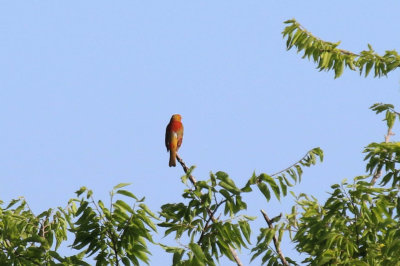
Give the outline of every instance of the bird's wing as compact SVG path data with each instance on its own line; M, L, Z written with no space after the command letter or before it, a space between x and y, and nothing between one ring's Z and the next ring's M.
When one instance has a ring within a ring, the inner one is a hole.
M178 133L178 140L177 147L179 148L181 146L183 138L183 134L184 130L183 126L181 123L181 128Z
M170 135L171 133L170 128L170 124L168 124L166 128L165 139L165 143L167 150L168 151L169 151Z

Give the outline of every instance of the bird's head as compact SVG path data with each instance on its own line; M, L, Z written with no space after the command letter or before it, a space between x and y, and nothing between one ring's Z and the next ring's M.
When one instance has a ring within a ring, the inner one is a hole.
M179 114L174 114L173 116L172 114L171 121L179 121L180 123L181 119L181 115Z

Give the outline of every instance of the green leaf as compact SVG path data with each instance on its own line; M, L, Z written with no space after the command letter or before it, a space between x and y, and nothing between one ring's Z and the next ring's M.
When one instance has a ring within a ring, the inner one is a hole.
M268 201L269 201L271 197L270 192L266 184L261 182L262 183L257 184L257 185L259 189L265 197L267 200Z
M188 175L185 175L181 176L181 181L183 184L187 184L187 180L189 179Z
M87 194L86 198L89 199L91 196L92 198L93 192L92 190L91 190L87 190Z
M257 177L254 171L252 176L248 181L245 186L240 190L243 192L251 192L252 190L251 185L252 185L256 184L257 180Z
M124 264L124 265L129 266L130 266L130 260L126 257L122 257L121 259Z
M117 190L116 193L129 197L134 198L132 199L138 200L138 199L132 192L125 190Z
M396 118L396 114L393 113L389 111L386 111L386 115L385 119L387 123L388 128L391 128L389 129L393 128L394 123Z
M248 223L249 222L244 221L240 221L238 222L242 233L246 239L249 244L250 244L250 236L251 232L250 227Z
M290 24L295 23L295 20L294 19L290 19L283 22L286 24Z
M212 187L215 187L216 185L217 184L215 175L211 172L210 173L210 177L212 185Z
M222 188L224 188L230 192L236 194L240 194L240 190L236 187L223 181L220 181L219 184Z
M156 219L158 219L158 218L145 204L141 203L140 205L139 203L139 207L144 210L147 214Z
M83 201L79 207L76 213L75 214L76 217L80 215L82 212L86 211L89 203L87 201Z
M267 182L271 187L277 199L280 200L280 191L279 186L275 183L274 179L270 176L265 174L262 174L258 177L262 180Z
M184 251L182 250L178 250L180 251L174 252L173 259L173 265L176 265L180 263L178 262L181 262L183 254L184 254Z
M144 222L151 228L152 228L153 231L157 232L157 229L153 222L146 216L142 213L144 212L141 212L140 215L137 216Z
M74 192L76 193L78 197L84 192L88 189L87 188L83 186L84 187L81 187L78 191Z
M129 212L133 214L134 212L130 206L125 202L121 200L117 200L113 205L116 207Z
M206 258L201 248L198 244L194 243L189 243L189 247L192 251L197 259L203 262L206 261Z
M339 62L338 60L336 65L338 65L335 68L335 77L334 77L335 79L339 77L343 74L345 63L345 61L344 60L340 60Z
M131 183L121 183L113 187L113 190L119 189L120 188L125 187L129 185L131 185Z
M372 68L374 64L374 61L371 60L367 62L366 65L365 73L365 77L367 77L370 72L370 71Z

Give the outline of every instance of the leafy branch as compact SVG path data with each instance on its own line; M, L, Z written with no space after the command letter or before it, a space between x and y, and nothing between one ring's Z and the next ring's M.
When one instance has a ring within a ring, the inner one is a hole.
M209 218L206 223L198 241L198 243L200 243L204 236L206 230L207 230L210 220L215 223L217 220L214 216L217 210L221 205L222 204L226 202L228 200L224 200L222 201L216 204L216 205L213 211L209 208L207 207L206 209L209 216ZM178 161L181 165L185 173L194 186L196 186L197 182L195 178L191 175L191 172L182 159L178 155L176 156ZM234 259L238 266L242 266L243 264L238 256L236 251L232 246L228 244L229 249Z
M340 41L335 43L325 41L313 35L294 19L290 19L283 23L288 24L282 32L284 38L287 38L286 45L288 50L296 46L297 52L303 52L303 57L313 61L317 64L317 69L326 71L333 70L336 78L341 76L345 67L347 67L354 71L359 70L360 76L363 72L366 78L373 68L374 70L374 76L377 77L385 76L390 72L400 66L400 55L394 50L386 51L384 55L382 56L376 53L370 44L368 44L368 50L364 50L357 54L346 50L337 48L340 44Z
M286 196L287 192L287 186L291 187L294 185L289 181L288 176L292 179L295 184L301 181L303 171L302 167L309 167L316 164L318 160L323 161L323 151L318 147L309 151L299 160L285 169L271 175L263 173L258 176L254 174L253 175L242 190L243 191L248 192L252 191L252 187L255 183L268 202L271 198L269 186L279 201L281 195ZM260 233L257 238L257 244L251 251L253 254L251 261L252 261L263 253L262 263L277 264L279 259L283 265L289 265L289 263L296 265L294 261L289 258L284 256L283 252L280 247L280 243L285 229L293 231L291 227L287 226L283 223L274 226L273 224L279 221L282 215L270 219L265 211L261 210L262 214L269 227L260 229ZM270 247L271 240L274 243L275 251ZM278 231L278 237L276 234Z
M272 238L274 243L275 248L278 254L283 265L289 265L289 264L285 258L282 251L280 247L279 241L275 234L274 234ZM282 214L279 216L272 219L269 219L268 215L267 214L264 210L261 210L261 212L270 229L273 229L273 224L278 217L278 221L279 220Z
M75 193L80 197L86 191L86 196L80 199L71 199L69 213L65 214L70 215L78 220L74 221L70 220L70 231L74 234L75 239L71 247L78 250L86 248L84 253L88 256L96 255L95 259L98 264L102 264L120 265L120 261L125 265L133 264L138 266L140 260L148 264L149 259L147 255L151 253L148 250L146 242L154 243L150 232L156 232L156 226L153 224L152 219L157 219L156 215L151 212L145 204L143 204L144 199L138 199L134 194L126 190L120 189L130 184L122 183L113 188L110 194L110 208L106 208L104 204L101 200L95 202L91 191L83 187ZM135 202L131 205L122 200L112 198L117 194L127 197ZM76 209L75 202L79 202L79 208Z
M396 118L400 119L400 113L394 110L394 105L378 103L371 106L370 109L374 111L378 114L384 112L385 112L385 119L387 127L387 132L384 138L386 142L382 143L372 143L365 148L364 153L367 153L364 160L370 159L366 167L370 174L374 173L371 181L371 185L374 185L381 176L383 167L384 167L387 172L383 179L381 184L385 185L393 178L393 187L399 180L398 176L399 172L395 167L395 163L399 161L400 152L399 147L399 143L390 143L390 137L394 135L392 131Z

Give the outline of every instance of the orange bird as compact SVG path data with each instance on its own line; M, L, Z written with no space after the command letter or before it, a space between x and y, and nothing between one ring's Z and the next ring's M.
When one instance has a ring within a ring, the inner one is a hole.
M165 144L168 152L169 151L170 151L170 155L169 166L176 166L176 158L177 152L180 147L182 143L183 135L183 130L184 132L183 126L181 122L181 115L177 114L173 114L175 115L172 115L171 119L168 125L167 125L165 137Z

